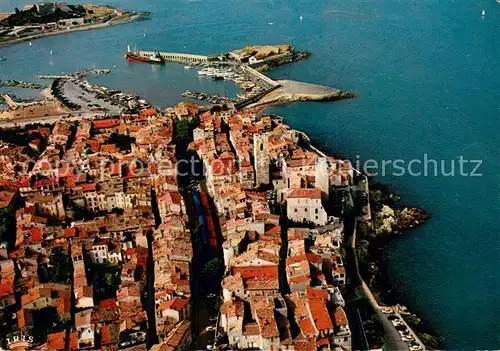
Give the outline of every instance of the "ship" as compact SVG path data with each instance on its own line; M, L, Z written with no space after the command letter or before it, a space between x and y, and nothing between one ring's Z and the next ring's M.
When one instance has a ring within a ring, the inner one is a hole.
M164 64L165 62L164 60L159 53L157 53L153 56L148 56L142 55L137 51L131 51L129 46L128 45L127 50L125 57L128 61L133 62L153 63L154 64Z

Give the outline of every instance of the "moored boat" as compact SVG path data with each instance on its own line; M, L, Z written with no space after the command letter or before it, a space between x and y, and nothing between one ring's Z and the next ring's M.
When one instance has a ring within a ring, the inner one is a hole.
M163 58L161 57L159 53L157 53L154 55L148 56L140 54L138 51L131 51L129 46L128 48L127 46L127 51L125 57L128 61L133 62L153 63L156 64L164 64L165 62Z

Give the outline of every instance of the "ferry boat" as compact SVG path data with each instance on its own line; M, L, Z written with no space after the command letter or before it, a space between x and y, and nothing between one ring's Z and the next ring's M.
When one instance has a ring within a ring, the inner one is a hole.
M157 52L155 56L150 56L152 57L142 55L137 51L134 52L130 50L130 47L127 47L127 51L125 57L128 61L133 62L140 62L149 63L160 64L164 64L165 62Z

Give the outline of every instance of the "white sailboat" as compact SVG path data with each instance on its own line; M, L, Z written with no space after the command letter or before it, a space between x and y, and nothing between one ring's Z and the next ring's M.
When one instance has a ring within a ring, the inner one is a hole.
M29 45L30 46L32 46L32 42L30 40Z
M485 14L485 10L483 10L481 14L483 17L484 17L486 13Z
M51 49L50 51L50 55L53 55L53 51Z
M303 19L303 16L301 14L300 16L300 20L302 23Z

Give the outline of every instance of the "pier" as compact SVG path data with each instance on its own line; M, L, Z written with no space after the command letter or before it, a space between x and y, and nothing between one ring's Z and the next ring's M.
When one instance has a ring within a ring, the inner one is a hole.
M175 62L179 63L190 62L208 62L220 60L217 55L199 55L183 53L162 52L150 51L140 51L140 50L136 52L141 56L150 57L155 57L159 56L167 62Z
M35 75L34 77L38 79L47 79L51 80L58 79L66 79L79 78L83 78L89 75L97 75L110 74L112 70L108 69L87 69L82 71L81 71L68 75Z

